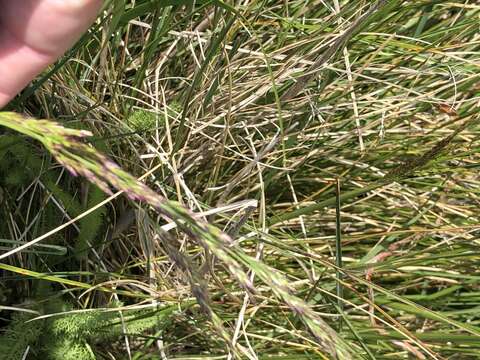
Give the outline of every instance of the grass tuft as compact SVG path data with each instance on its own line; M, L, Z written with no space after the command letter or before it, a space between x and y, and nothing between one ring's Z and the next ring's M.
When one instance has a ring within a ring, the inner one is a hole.
M16 342L15 353L34 358L43 354L64 354L68 344L90 358L167 359L177 358L314 359L478 358L480 333L478 276L479 244L478 112L480 52L478 30L480 8L476 2L412 1L169 1L107 1L97 22L75 47L10 105L15 112L0 113L0 142L0 209L3 221L0 225L0 291L2 323L1 347ZM28 323L59 330L55 345ZM131 318L146 311L149 325L142 327ZM101 336L101 323L112 331L108 338ZM83 335L75 337L61 329L81 331ZM76 318L86 327L70 327Z

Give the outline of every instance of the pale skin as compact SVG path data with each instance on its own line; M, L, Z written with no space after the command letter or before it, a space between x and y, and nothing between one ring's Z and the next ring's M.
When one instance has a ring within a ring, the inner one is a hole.
M0 0L0 109L4 106L35 77L56 60L75 43L94 21L102 4L102 0Z

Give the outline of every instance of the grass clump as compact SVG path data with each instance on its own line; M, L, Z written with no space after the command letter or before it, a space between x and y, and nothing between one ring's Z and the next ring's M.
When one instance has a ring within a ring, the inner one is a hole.
M478 7L473 2L391 1L189 2L133 1L106 2L104 13L78 46L12 103L17 113L1 113L0 123L7 128L0 136L0 169L10 175L0 179L2 211L0 262L3 328L0 345L8 348L13 334L25 333L24 339L16 339L15 356L27 350L32 357L50 349L50 357L120 358L373 359L405 358L432 359L476 359L479 352L478 284L478 114L480 49L478 42ZM54 294L68 299L68 307L62 310L40 306L47 301L40 284L50 284ZM143 325L113 306L120 303L130 309L161 309ZM40 311L46 317L33 321L18 310ZM56 345L46 346L41 333L48 334Z

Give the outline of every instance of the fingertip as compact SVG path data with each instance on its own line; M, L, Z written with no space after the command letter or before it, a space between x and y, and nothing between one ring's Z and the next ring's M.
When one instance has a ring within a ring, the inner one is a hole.
M94 21L100 9L103 2L102 0L23 0L20 3L8 2L0 14L3 26L5 28L20 41L40 52L59 56L78 39L81 35Z
M49 3L57 9L57 11L61 12L65 14L75 14L83 13L96 14L100 10L103 0L48 0Z
M22 89L35 76L62 54L75 43L94 21L103 3L103 0L36 0L8 1L4 2L0 0L2 7L0 14L0 108L6 105L16 93Z
M4 106L5 107L8 104L11 99L11 96L6 94L0 93L0 112Z

